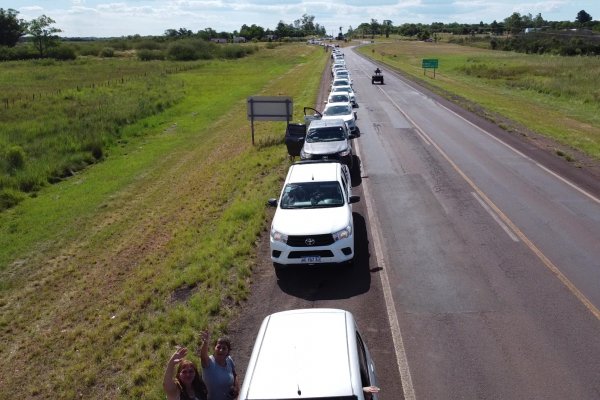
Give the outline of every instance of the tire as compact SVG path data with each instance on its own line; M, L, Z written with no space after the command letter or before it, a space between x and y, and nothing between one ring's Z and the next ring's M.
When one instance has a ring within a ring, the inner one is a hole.
M282 264L277 263L273 263L274 268L276 277L279 279L283 279L286 269Z

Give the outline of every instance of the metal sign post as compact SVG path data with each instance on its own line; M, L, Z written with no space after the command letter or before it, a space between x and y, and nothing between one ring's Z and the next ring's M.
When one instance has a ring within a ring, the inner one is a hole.
M251 121L252 143L254 146L254 121L286 121L288 125L293 115L293 102L291 97L283 96L252 96L247 98L247 118Z

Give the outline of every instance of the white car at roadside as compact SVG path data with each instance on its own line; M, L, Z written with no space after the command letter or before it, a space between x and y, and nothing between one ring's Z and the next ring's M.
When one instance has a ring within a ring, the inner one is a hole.
M356 112L354 112L351 104L347 102L339 102L337 103L327 103L322 113L321 120L336 119L342 119L347 125L349 129L351 134L357 137L361 134L356 123Z
M335 86L331 88L330 94L337 93L347 93L350 98L351 104L355 107L357 106L357 102L356 98L355 93L351 85L345 85L341 86Z
M311 308L283 311L269 315L264 319L258 332L239 395L239 400L279 400L283 399L348 400L379 400L375 366L368 348L359 330L353 315L346 310L326 308ZM393 392L388 398L394 398Z
M338 264L350 262L354 257L354 228L352 212L352 204L360 200L359 196L353 196L350 172L348 166L338 161L318 160L320 161L303 161L292 164L289 169L279 199L269 199L269 205L277 207L272 222L270 236L270 248L271 258L277 273L285 265L299 265Z

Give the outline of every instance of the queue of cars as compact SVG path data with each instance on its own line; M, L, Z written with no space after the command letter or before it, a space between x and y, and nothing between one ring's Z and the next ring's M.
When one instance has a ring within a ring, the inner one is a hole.
M301 161L290 167L279 198L270 199L268 204L277 208L271 225L270 244L270 253L276 272L289 265L325 265L351 263L354 257L354 230L352 212L352 204L360 200L352 194L351 170L354 166L354 154L351 141L358 137L360 132L356 123L356 116L348 93L333 91L340 86L350 86L350 80L346 77L332 80L332 91L322 112L306 107L314 112L307 128L303 145L300 151ZM335 63L341 64L344 58L336 55Z
M351 170L354 158L351 142L359 133L349 92L331 91L323 113L314 110L300 154L301 160L290 166L279 197L268 200L270 205L276 207L270 231L270 246L271 258L278 276L282 267L294 264L309 265L342 264L351 263L354 257L354 231L352 205L361 199L352 194ZM239 395L240 400L273 400L290 399L333 400L378 400L378 389L373 361L352 314L344 310L329 308L313 308L277 312L266 317L261 324ZM344 74L345 86L350 86L349 74Z

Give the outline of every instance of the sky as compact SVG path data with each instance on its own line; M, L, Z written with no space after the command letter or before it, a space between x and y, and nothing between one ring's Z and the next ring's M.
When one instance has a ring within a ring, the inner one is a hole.
M337 35L341 27L344 34L350 27L355 28L365 22L391 20L394 27L406 23L490 23L494 21L500 22L516 11L522 15L531 14L534 18L539 12L546 21L574 21L579 11L584 10L596 20L600 20L600 0L111 0L0 0L0 8L17 10L19 18L29 21L42 15L46 15L56 21L53 26L62 30L61 37L118 37L132 35L163 35L167 29L185 28L195 32L209 28L219 32L239 31L243 24L250 26L254 24L273 31L280 21L290 25L305 14L315 16L314 22L326 28L328 34Z

